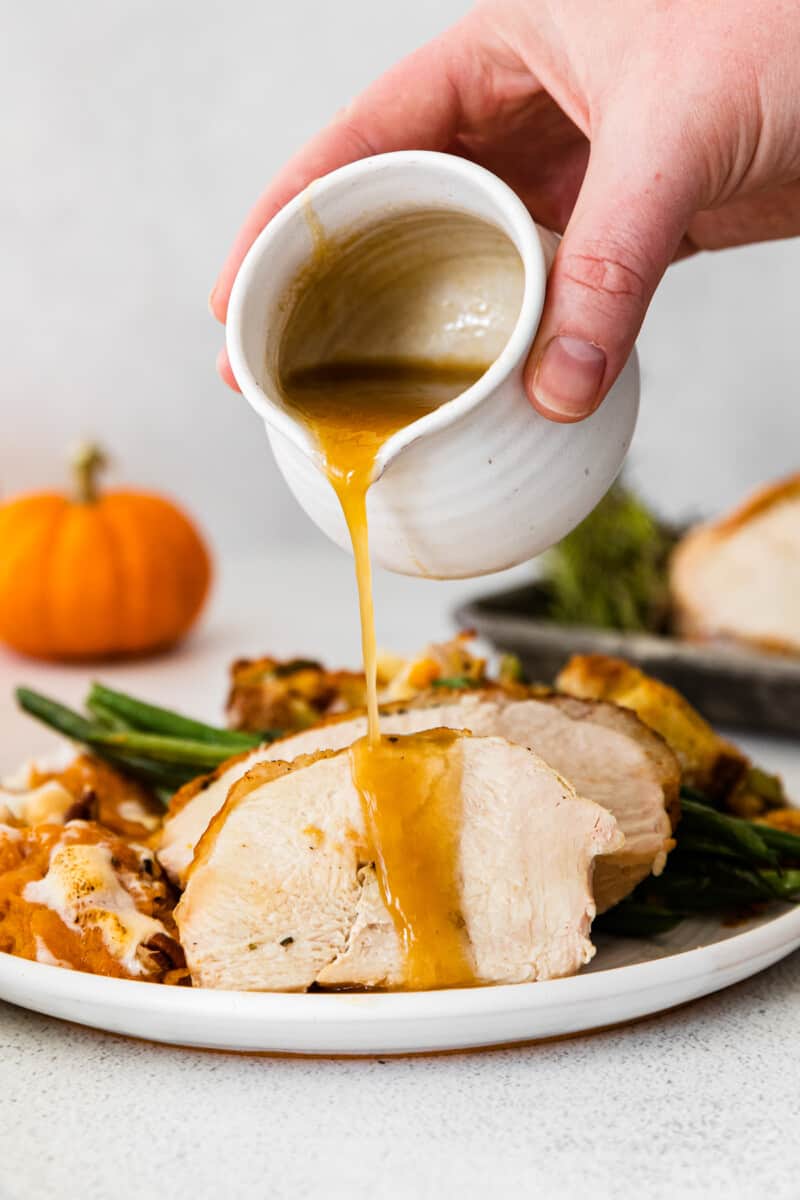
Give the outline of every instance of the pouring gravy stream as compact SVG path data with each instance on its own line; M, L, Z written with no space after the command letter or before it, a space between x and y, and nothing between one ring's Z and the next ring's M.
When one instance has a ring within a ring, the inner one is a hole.
M367 688L368 734L350 749L351 761L382 896L396 928L405 957L406 987L411 990L470 985L477 982L461 909L458 858L461 810L461 769L460 734L446 729L399 737L381 737L377 693L376 644L366 501L379 449L390 436L466 390L484 373L489 363L458 358L412 359L406 357L346 358L336 355L308 365L284 364L279 376L285 404L302 418L315 437L328 478L340 502L351 539L357 578L364 668ZM337 257L346 263L348 248L324 242L317 223L313 228L316 253L308 279L300 283L300 298L287 324L287 341L302 344L303 322L295 319L310 295L319 321L326 311L325 292L326 280L334 303ZM517 254L503 234L475 218L457 215L456 220L486 239L487 232ZM380 237L367 238L367 257L380 249Z

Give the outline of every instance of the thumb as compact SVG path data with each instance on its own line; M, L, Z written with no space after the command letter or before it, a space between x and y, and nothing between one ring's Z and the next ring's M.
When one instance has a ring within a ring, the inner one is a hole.
M644 159L628 153L629 141L619 140L607 153L601 143L595 141L582 188L549 275L545 306L536 339L525 369L525 386L532 404L542 414L558 422L578 422L592 413L602 401L628 359L655 289L677 249L694 208L686 165L672 171L650 160L649 170L642 167ZM634 171L621 167L621 161L638 163Z

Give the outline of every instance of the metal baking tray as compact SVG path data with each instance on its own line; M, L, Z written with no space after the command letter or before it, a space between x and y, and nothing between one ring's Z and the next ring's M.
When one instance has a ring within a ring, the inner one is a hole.
M666 636L620 632L574 625L561 625L545 619L546 593L536 583L478 598L459 607L455 615L462 627L473 628L497 650L518 655L529 679L550 684L572 654L599 653L623 658L679 690L711 723L797 738L800 734L800 661L747 648L685 642Z

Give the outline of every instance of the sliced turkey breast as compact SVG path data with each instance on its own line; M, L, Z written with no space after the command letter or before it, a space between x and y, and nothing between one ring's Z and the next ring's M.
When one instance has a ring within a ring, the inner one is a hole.
M647 728L632 712L607 703L584 701L557 695L520 699L496 689L459 693L443 703L438 695L410 706L390 706L382 711L383 733L407 734L438 726L468 730L478 736L499 736L533 749L574 786L578 794L601 804L614 814L625 837L625 848L597 866L594 889L600 912L622 899L650 872L660 873L671 845L672 817L676 819L681 771L676 758L659 736ZM173 879L182 880L199 839L236 780L258 762L347 747L366 733L366 716L358 714L329 722L278 741L222 766L214 775L195 782L176 794L163 828L159 859Z
M293 764L265 763L254 766L231 790L229 798L200 841L185 890L175 914L193 981L198 986L246 990L305 990L313 984L325 987L402 988L410 983L409 958L374 869L378 853L367 832L363 802L355 784L350 750L300 757ZM588 934L595 911L591 882L594 857L615 850L623 840L613 817L602 807L579 797L571 786L533 752L499 738L474 738L464 734L448 738L449 752L458 756L454 853L458 911L446 908L447 935L462 937L468 977L452 977L450 983L511 983L564 976L576 972L595 953ZM431 799L427 794L410 812L410 827L404 827L401 857L419 855L419 828Z
M294 736L235 756L223 763L212 773L197 778L178 790L172 798L168 813L157 841L157 857L171 879L181 885L194 854L195 848L211 819L222 807L232 786L257 764L283 758L291 759L296 756L290 751L283 756L276 750L278 746L294 741Z
M697 638L726 638L746 642L767 649L795 655L800 654L800 474L760 490L728 517L692 530L675 548L670 566L670 583L678 627L685 636Z

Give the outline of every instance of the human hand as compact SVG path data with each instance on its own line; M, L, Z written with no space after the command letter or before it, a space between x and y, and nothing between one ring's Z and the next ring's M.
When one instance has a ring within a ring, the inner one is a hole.
M213 313L224 323L233 280L249 247L271 218L312 180L358 158L399 149L433 149L458 154L484 165L509 182L539 222L564 233L548 282L546 305L526 369L526 386L533 406L555 421L580 421L599 405L629 356L654 291L670 261L693 252L800 234L800 73L796 50L800 40L800 9L795 0L726 0L725 5L692 0L484 0L459 23L384 74L290 160L258 200L236 238L210 299ZM236 387L224 350L217 363L223 379Z

